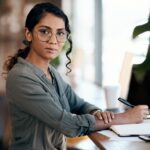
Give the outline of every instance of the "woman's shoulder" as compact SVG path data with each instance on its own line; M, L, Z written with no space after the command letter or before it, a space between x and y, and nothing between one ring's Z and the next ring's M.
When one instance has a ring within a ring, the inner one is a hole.
M11 76L17 76L15 77L22 75L29 75L32 71L30 68L19 63L15 64L13 68L9 71L8 76L8 77Z
M25 77L32 78L32 77L34 78L38 75L42 75L43 73L42 71L36 68L31 64L24 59L23 58L19 58L18 61L11 70L10 70L8 74L8 78L14 78L14 79L18 77Z

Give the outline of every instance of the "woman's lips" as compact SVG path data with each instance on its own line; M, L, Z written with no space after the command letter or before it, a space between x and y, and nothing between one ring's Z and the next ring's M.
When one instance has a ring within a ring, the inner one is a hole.
M57 49L51 48L46 48L47 52L54 54L57 53Z

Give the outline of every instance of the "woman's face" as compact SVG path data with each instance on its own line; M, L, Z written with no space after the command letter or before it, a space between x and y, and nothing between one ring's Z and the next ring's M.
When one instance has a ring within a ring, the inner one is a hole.
M32 33L28 31L28 29L25 30L25 34L28 41L31 41L31 47L30 54L35 57L39 59L41 59L51 61L57 57L59 55L64 44L66 39L67 33L65 29L65 24L62 18L60 18L50 13L47 13L34 28Z

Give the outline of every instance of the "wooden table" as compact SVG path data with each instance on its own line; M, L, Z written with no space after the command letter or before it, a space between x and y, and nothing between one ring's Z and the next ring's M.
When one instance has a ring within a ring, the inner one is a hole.
M122 140L111 140L110 137L109 137L98 132L97 132L90 134L89 137L97 146L100 150L150 150L150 142L145 142L141 140L142 141L138 141Z

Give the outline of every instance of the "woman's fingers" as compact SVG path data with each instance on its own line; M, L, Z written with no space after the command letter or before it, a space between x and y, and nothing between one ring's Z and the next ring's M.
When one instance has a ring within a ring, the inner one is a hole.
M103 119L106 124L112 121L113 118L114 120L114 113L110 112L101 112L97 114L97 116L101 121Z
M130 109L129 109L125 112L126 116L127 120L128 118L128 123L139 123L143 122L144 119L147 118L148 113L149 115L149 110L147 105L140 105L136 106L134 108Z
M113 119L114 119L115 116L113 112L110 112L112 120Z

